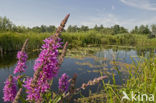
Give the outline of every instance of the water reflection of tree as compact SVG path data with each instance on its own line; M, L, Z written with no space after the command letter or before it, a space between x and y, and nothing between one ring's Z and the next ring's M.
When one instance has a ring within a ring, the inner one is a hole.
M14 53L8 53L2 56L0 56L0 68L6 68L7 66L7 68L14 65L14 63L15 65L17 61L16 56L17 53L13 52ZM32 53L28 53L28 60L36 58L38 54L38 52L30 52Z
M8 53L6 56L6 54L2 56L0 56L0 68L10 67L11 66L16 63L16 53Z

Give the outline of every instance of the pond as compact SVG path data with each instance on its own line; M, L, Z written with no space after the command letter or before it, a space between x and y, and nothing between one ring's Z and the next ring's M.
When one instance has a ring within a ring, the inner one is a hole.
M112 74L115 74L116 84L120 85L125 82L126 78L128 78L128 69L126 68L133 68L133 62L135 62L139 61L143 57L147 58L150 57L154 56L156 53L156 49L152 48L143 48L139 49L135 48L112 47L99 48L92 47L88 48L82 48L70 50L68 50L67 55L64 60L63 64L62 64L58 75L54 80L52 88L55 91L57 91L58 83L58 79L63 73L67 73L71 79L74 73L78 74L77 80L76 87L80 87L83 83L87 83L87 81L91 80L102 75L101 74L109 76L107 77L109 78L105 79L106 84L108 81L112 82ZM14 69L16 65L16 54L8 54L0 58L0 103L3 103L3 92L4 82L9 75L12 74ZM31 57L27 62L27 68L25 74L29 76L32 76L34 72L32 68L33 68L34 62L36 58L35 54L30 56ZM87 89L81 92L87 97L89 89L93 91L91 92L95 92L100 89L100 85L95 85L97 86L93 86L87 87ZM119 69L114 69L117 67ZM119 72L120 70L120 74L119 76ZM123 78L122 80L120 79Z

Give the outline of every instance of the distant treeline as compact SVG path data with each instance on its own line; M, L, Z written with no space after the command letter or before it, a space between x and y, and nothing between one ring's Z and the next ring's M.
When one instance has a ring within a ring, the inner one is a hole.
M8 31L21 33L26 32L37 32L41 33L48 32L50 33L55 31L56 29L57 28L53 25L46 26L44 25L39 26L41 27L37 26L33 27L32 28L23 26L17 26L11 22L8 18L4 17L0 17L0 30L1 32L5 32Z
M70 32L84 32L92 30L98 31L99 33L106 34L110 34L112 35L125 33L140 34L144 34L151 38L151 37L155 37L156 35L156 24L154 24L150 26L146 25L136 26L130 31L129 32L126 28L119 25L115 25L111 27L104 27L103 25L97 26L99 25L95 25L93 28L89 28L88 26L81 25L83 26L78 27L77 25L71 26L73 25L69 25L67 29L63 31ZM33 32L44 33L46 32L51 33L56 31L56 27L53 25L45 26L47 25L36 26L31 28L29 27L21 26L17 26L11 22L8 18L4 17L0 17L0 31L2 32L9 31L21 33L26 32Z
M90 30L94 30L97 31L102 34L110 34L112 35L126 33L137 34L148 35L148 37L155 37L156 35L156 24L154 24L150 26L147 25L135 26L136 27L129 32L127 28L126 30L126 28L119 25L115 25L111 27L105 27L102 25L98 26L96 25L92 28L87 27L89 26L83 26L79 27L75 25L76 26L71 26L71 25L68 27L66 31L69 32L80 32L84 31L85 32Z
M147 46L156 46L156 38L154 38L156 34L156 25L153 25L149 27L147 26L142 25L138 27L136 26L132 31L128 32L129 31L125 28L118 25L115 25L109 28L104 27L101 25L99 26L95 25L95 27L91 28L87 26L83 26L79 27L75 25L76 26L70 26L62 33L61 38L62 38L64 42L68 40L69 44L68 48L73 48L82 46L83 47L91 45L117 45L136 46L142 47ZM30 52L38 50L41 46L43 42L43 40L51 35L56 31L56 27L54 26L43 26L45 25L30 28L22 26L17 26L13 24L10 20L5 17L3 19L1 16L0 21L0 55L6 54L6 53L15 51L20 50L26 38L29 38L29 43L27 49Z

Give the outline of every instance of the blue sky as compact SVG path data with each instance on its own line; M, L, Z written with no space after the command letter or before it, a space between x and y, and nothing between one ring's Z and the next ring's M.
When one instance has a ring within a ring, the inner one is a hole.
M102 24L107 27L108 26L109 27L115 24L118 24L124 26L129 29L132 29L135 25L148 24L156 24L156 0L0 0L0 16L4 17L5 16L9 18L14 24L27 26L31 27L35 26L39 26L43 24L46 25L54 25L58 26L60 22L64 17L67 13L70 13L71 15L67 24L67 26L70 25L86 25L90 27L92 27L96 24L100 25Z

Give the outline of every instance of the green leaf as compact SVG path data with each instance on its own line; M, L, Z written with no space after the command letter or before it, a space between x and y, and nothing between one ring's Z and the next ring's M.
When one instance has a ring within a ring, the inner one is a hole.
M54 100L52 103L57 103L61 100L62 96L63 95L58 95ZM49 103L50 103L50 102L49 101Z
M17 82L18 88L22 88L22 86L23 82L21 82L18 78Z

